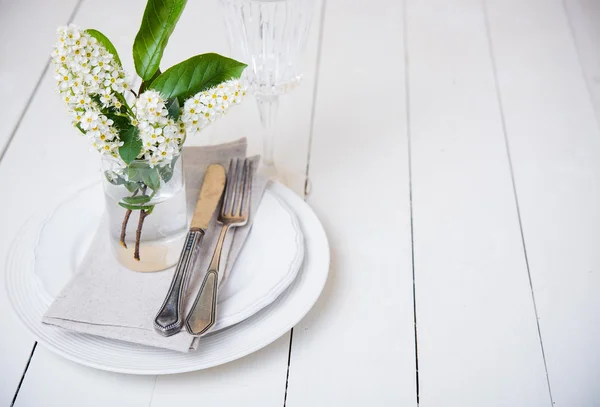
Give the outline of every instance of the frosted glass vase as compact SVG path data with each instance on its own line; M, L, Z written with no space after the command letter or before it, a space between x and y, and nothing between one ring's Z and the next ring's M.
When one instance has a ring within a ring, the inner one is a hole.
M164 167L150 168L145 160L135 161L125 168L113 157L103 157L102 163L107 219L112 251L118 261L127 268L136 271L148 272L164 270L177 263L185 238L188 226L186 203L185 182L183 172L182 157L178 156L176 160Z

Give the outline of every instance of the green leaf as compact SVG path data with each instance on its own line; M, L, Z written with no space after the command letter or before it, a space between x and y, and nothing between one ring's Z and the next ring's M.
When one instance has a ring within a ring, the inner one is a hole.
M174 173L174 168L179 156L175 156L171 161L171 163L162 167L159 167L158 170L159 174L165 183L169 182L172 177Z
M179 102L177 98L171 98L173 99L168 99L166 102L166 107L168 111L168 116L174 120L175 121L179 120L180 112L180 106Z
M127 168L127 179L131 182L136 182L141 181L141 174L135 166L134 168L134 163L131 163Z
M153 190L157 190L160 186L160 180L159 171L158 167L151 167L147 161L135 161L130 163L127 169L127 177L130 182L142 182Z
M142 94L157 77L162 73L160 69L157 69L157 70L154 74L151 79L147 81L143 81L139 89L138 95Z
M129 164L135 160L140 153L142 149L142 141L138 137L139 130L135 126L130 126L130 127L120 132L120 140L125 143L119 148L119 153L121 157L126 164Z
M151 200L150 196L144 195L138 195L140 196L130 197L125 197L121 199L125 202L125 203L137 205L146 203L150 201Z
M158 69L164 50L182 12L186 4L186 0L148 0L144 13L139 31L136 36L133 47L133 55L136 71L141 78L145 81L150 80Z
M127 190L131 193L133 193L139 189L139 186L137 182L132 182L128 181L124 183L124 184Z
M98 109L102 109L103 107L100 97L100 95L96 94L94 94L90 96L91 100L97 105Z
M107 111L103 111L103 113L107 118L112 120L113 121L113 125L118 129L120 133L122 133L128 130L133 127L130 122L129 118L118 115L112 112Z
M86 134L85 130L82 129L84 128L82 128L80 123L76 123L75 126L81 133L85 135Z
M173 170L169 165L162 167L159 168L159 174L165 183L169 182L173 175Z
M150 169L149 164L144 161L136 161L131 163L130 163L127 169L127 177L129 181L136 182L142 182L142 175L144 171Z
M107 51L113 55L114 59L120 67L122 64L116 49L109 39L105 35L98 31L94 29L88 29L84 31L94 38L102 45L107 49Z
M239 78L243 71L247 65L232 59L213 53L209 53L195 56L171 67L161 74L157 79L153 81L150 87L160 92L164 98L177 98L181 102L201 91L208 89L232 78Z
M129 117L126 116L126 112L128 108L128 106L123 95L118 93L114 94L120 99L123 105L120 112L112 106L107 107L103 107L100 97L98 94L91 95L91 98L95 103L100 110L103 115L112 120L114 125L120 132L128 129L132 126Z
M122 207L126 209L133 210L141 210L152 211L154 207L154 205L133 205L122 202L118 202L118 204Z
M149 168L146 170L142 172L142 181L149 187L153 190L157 190L160 186L160 177L158 171L159 170L155 167L156 168Z
M119 111L118 111L114 108L111 107L111 111L112 110L118 113L126 114L128 113L132 115L130 116L134 116L133 112L129 106L125 98L124 94L116 92L112 92L114 93L112 94L118 98L122 105Z

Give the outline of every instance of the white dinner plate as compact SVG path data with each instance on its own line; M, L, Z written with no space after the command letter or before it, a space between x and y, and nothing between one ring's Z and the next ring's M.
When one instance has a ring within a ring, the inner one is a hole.
M260 251L269 222L268 218L275 212L279 213L279 222L286 220L295 241L295 256L289 257L286 272L272 279L269 292L261 297L251 296L244 285L252 285L255 277L248 275L235 283L234 276L237 269L233 270L223 289L223 308L225 303L254 305L246 311L248 315L254 315L246 319L238 311L237 316L242 322L204 337L198 349L189 353L183 353L140 345L69 331L40 323L48 306L69 276L63 276L60 284L56 278L49 278L52 268L40 267L40 258L68 265L64 270L73 270L84 253L95 230L102 210L101 199L86 198L85 203L96 202L96 207L86 206L86 222L72 222L74 206L67 204L59 205L51 215L37 216L28 221L12 244L7 261L6 274L8 296L17 314L42 345L71 360L88 366L111 371L136 374L168 374L204 369L237 359L268 345L291 328L308 312L319 296L327 276L329 265L329 252L327 240L321 225L309 206L291 191L280 184L269 185L265 195L265 205L259 208L252 231L240 255L240 262L253 262L253 252ZM65 256L43 249L41 243L51 236L52 229L78 223L80 229L74 228L75 250ZM93 186L77 193L98 193ZM294 264L302 266L293 273Z
M268 187L253 221L253 227L239 255L231 272L224 276L224 282L219 293L218 307L219 311L217 320L211 332L217 331L240 322L257 312L272 302L289 286L296 276L304 258L304 238L296 216L286 203ZM52 210L40 227L39 237L34 249L35 264L34 271L51 297L55 298L72 277L85 254L102 218L103 211L102 198L102 185L98 183L86 187L64 200ZM197 270L198 274L205 270Z

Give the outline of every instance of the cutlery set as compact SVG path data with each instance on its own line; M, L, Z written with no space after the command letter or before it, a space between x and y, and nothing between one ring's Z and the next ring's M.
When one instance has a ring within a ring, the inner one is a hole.
M154 327L162 336L170 336L180 332L184 325L189 334L199 336L209 331L216 321L219 274L224 242L230 229L246 225L249 218L253 171L252 160L238 158L230 160L229 169L226 176L224 167L215 163L207 169L189 230L175 272L164 301L154 320ZM184 320L184 298L189 280L194 270L199 248L210 221L220 202L221 207L218 219L221 229L217 243L209 266L199 291L196 296L192 309ZM222 191L226 192L221 203Z

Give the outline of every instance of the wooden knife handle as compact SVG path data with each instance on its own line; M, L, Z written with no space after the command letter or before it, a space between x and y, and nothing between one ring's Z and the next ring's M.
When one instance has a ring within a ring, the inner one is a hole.
M226 175L224 167L218 164L212 164L207 169L204 177L204 181L192 219L190 227L191 230L206 230L212 217L214 212L217 207L223 192L226 181Z

